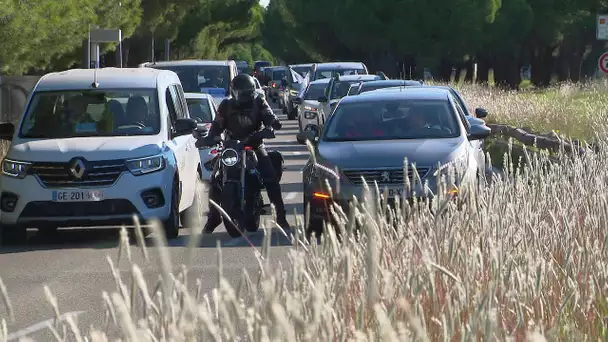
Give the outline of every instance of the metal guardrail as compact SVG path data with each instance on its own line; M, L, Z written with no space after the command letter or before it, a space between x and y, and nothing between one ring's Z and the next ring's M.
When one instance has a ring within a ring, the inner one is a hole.
M23 113L26 102L31 91L42 76L0 76L0 122L11 122L17 124Z

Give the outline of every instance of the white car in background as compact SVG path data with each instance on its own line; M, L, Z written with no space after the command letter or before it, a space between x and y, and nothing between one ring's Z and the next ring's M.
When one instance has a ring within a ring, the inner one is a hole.
M216 104L219 105L221 101L230 96L230 84L233 78L239 73L236 62L232 60L180 60L178 61L165 61L140 64L140 67L144 67L174 71L179 77L185 93L206 93L212 96Z
M20 123L16 127L11 123L0 124L0 139L12 141L2 164L0 214L0 228L4 241L23 242L26 238L26 228L37 228L43 231L53 231L60 227L78 227L133 226L133 215L138 216L143 223L151 219L161 219L168 239L179 235L180 222L200 214L198 191L200 182L200 164L193 134L197 123L190 118L180 80L174 72L143 68L103 68L99 69L74 69L45 75L36 84L28 100Z
M301 132L319 130L325 122L325 114L323 111L323 104L319 100L324 98L326 93L326 89L330 81L329 77L324 79L320 79L309 83L301 96L296 98L295 103L298 104L298 113L299 131Z
M217 107L211 96L207 94L195 93L185 93L186 99L191 117L197 121L198 128L195 134L197 138L206 136L217 113ZM203 181L207 182L210 180L213 169L213 160L217 155L217 149L205 148L203 149L199 149L200 162L202 166L202 177Z

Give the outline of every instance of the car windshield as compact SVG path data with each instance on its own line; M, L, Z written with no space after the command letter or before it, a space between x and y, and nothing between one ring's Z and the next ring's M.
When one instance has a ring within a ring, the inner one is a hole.
M327 85L325 84L310 84L310 85L306 92L304 96L304 100L312 100L317 101L320 97L325 96L325 90Z
M309 71L310 67L292 67L292 69L303 77L305 76L305 74Z
M460 129L458 125L452 108L448 100L409 99L405 100L396 99L379 101L353 102L339 105L327 124L323 141L352 141L375 140L451 138L460 136Z
M315 79L319 79L330 78L336 75L344 76L349 75L356 75L365 74L365 70L361 68L359 69L339 69L321 70L317 70L315 73Z
M212 114L212 110L209 105L209 101L207 99L195 98L186 99L189 111L191 118L195 119L199 123L211 123L213 120Z
M77 137L117 136L142 135L154 135L160 133L160 119L157 93L156 89L118 89L114 90L76 90L45 92L39 92L35 93L25 115L20 130L20 138L44 138L51 139Z
M279 81L286 77L286 70L284 69L276 69L278 70L274 70L272 74L272 80L277 81Z
M358 84L363 81L341 81L334 83L330 100L333 99L339 99L347 95L352 84L353 85Z
M228 66L201 65L189 66L158 66L152 65L151 67L156 69L169 70L175 72L178 76L182 85L184 92L195 93L209 93L214 96L227 94L228 90L228 85L230 81L230 70ZM210 89L220 89L219 93Z

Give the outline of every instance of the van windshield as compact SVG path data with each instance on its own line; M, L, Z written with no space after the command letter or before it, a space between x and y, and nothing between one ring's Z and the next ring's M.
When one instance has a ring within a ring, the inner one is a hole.
M184 92L189 93L207 93L213 96L226 96L228 93L228 87L230 80L230 69L228 66L216 65L162 66L152 65L149 67L157 69L174 71L178 76L182 85Z
M19 135L20 138L29 138L52 139L78 137L121 136L154 135L160 133L160 119L157 89L118 89L112 90L76 90L41 92L35 93L22 122Z

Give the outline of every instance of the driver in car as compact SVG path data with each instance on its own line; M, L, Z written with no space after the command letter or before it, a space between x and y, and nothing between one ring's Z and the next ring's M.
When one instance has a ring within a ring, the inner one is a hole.
M221 79L221 73L218 69L214 68L213 69L207 70L204 75L204 76L206 80L204 84L203 83L204 87L224 88L222 77Z

